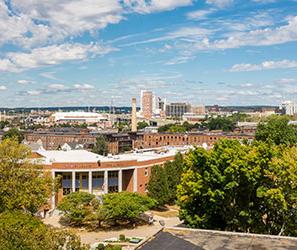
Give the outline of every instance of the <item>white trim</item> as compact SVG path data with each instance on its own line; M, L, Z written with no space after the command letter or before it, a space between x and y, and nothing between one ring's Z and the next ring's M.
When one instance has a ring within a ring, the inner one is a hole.
M104 189L104 193L107 194L108 192L108 172L106 169L104 172L104 185L103 183Z
M88 191L91 195L92 193L93 188L92 185L92 171L87 172L89 173L88 176Z
M137 181L138 175L137 177L138 173L137 168L135 168L133 174L133 192L137 192L138 190L138 179Z
M165 161L163 162L152 164L140 166L121 167L109 168L102 168L96 169L98 168L85 169L81 169L77 168L73 169L52 169L52 171L59 172L73 172L71 171L80 172L88 172L90 171L95 172L114 171L125 170L138 169L155 166L158 165L166 163L168 161Z
M118 192L122 192L122 170L121 168L118 172Z
M72 182L72 192L75 192L76 176L76 170L72 170L71 173L72 171L72 180L71 178Z

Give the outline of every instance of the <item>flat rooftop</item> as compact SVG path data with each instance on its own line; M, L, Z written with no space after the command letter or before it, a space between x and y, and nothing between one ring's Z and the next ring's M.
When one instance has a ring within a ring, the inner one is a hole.
M235 250L239 249L252 250L297 250L297 238L255 234L239 233L219 231L195 229L175 228L165 228L140 247L139 250L211 250Z
M90 152L86 150L70 150L66 151L60 150L47 150L41 149L36 152L43 157L42 163L46 164L57 163L95 163L99 161L102 162L128 161L136 160L137 161L144 161L163 158L176 155L179 152L183 153L189 150L192 146L185 146L181 147L165 147L154 149L146 150L135 152L116 155L104 156Z

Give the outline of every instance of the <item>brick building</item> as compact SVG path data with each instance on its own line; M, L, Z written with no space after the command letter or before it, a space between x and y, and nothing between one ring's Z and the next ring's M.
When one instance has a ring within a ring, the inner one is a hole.
M251 134L235 133L224 133L220 132L214 133L206 133L202 132L190 133L148 133L133 132L129 133L114 133L104 134L106 140L108 144L108 151L112 154L117 154L135 149L140 149L155 148L165 146L172 146L195 145L200 146L204 145L211 146L217 141L222 138L241 140L246 139L251 140L255 137ZM95 144L98 134L91 133L86 130L71 130L66 132L56 131L58 132L52 131L51 132L45 131L30 132L25 134L25 140L30 143L36 142L40 140L46 150L56 150L66 143L76 143L86 145L85 148L88 148Z
M154 150L147 150L136 153L123 154L114 156L106 156L106 157L83 150L72 150L68 151L54 150L46 150L42 149L34 152L32 158L38 159L38 163L42 164L47 172L51 173L53 178L61 177L61 187L57 192L53 194L50 200L51 208L55 208L64 196L72 192L82 191L91 193L96 195L100 195L112 192L118 192L125 191L142 193L146 193L147 185L151 171L151 167L155 165L162 165L167 161L173 160L177 152L185 153L190 147L165 148Z
M65 128L61 129L56 129L36 131L28 131L24 133L24 140L30 143L34 142L41 141L44 148L48 150L55 150L57 149L66 143L76 143L86 145L93 145L96 141L97 134L93 134L88 131L90 130L84 129Z

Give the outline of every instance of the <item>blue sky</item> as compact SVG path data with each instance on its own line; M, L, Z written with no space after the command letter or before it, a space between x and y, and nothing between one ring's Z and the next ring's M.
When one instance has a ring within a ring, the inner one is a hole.
M132 95L139 99L140 89L152 89L157 96L165 97L169 101L186 101L194 104L255 105L261 104L278 105L285 100L297 100L297 0L291 0L96 0L50 0L46 1L0 0L0 107L15 107L108 105L112 102L116 105L129 105Z

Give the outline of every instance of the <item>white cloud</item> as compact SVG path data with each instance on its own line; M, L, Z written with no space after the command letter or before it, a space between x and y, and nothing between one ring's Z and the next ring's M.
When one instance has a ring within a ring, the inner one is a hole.
M64 90L65 89L65 85L61 84L52 84L48 85L48 88L56 90Z
M205 18L210 14L216 11L214 10L216 9L209 9L205 10L200 10L194 11L187 13L187 18L193 20L201 20Z
M40 42L46 42L51 35L49 29L49 27L41 24L35 24L30 16L25 15L21 13L19 13L16 15L11 12L8 8L4 1L1 1L0 4L0 45L7 43L19 44L25 47L30 45L34 45Z
M189 40L196 41L211 34L212 32L213 31L204 28L194 27L183 27L174 31L166 33L165 35L154 38L153 38L146 40L133 42L125 44L124 44L120 47L132 46L136 45L143 44L158 42L174 40L179 39L185 39Z
M247 88L253 87L253 84L251 83L245 83L240 85L242 86L240 87Z
M0 85L0 91L8 90L7 89L7 87L3 85Z
M233 2L233 0L207 0L206 3L214 5L220 8L223 8L228 6L232 4Z
M180 7L190 5L192 4L193 0L149 0L151 1L143 0L123 0L124 6L130 10L134 12L141 13L143 14L155 12L166 11L174 9Z
M4 43L11 42L29 48L38 46L42 46L62 41L66 38L81 35L86 32L93 34L103 29L110 24L116 24L123 20L128 13L135 12L144 14L162 11L166 11L192 4L192 0L133 0L102 0L98 1L88 0L54 0L48 1L32 0L28 1L18 0L12 0L10 10L4 1L0 3L0 45Z
M89 84L75 84L74 87L75 89L80 90L87 90L94 89L94 86Z
M25 85L31 83L31 81L23 79L19 80L18 79L17 83L23 85Z
M263 4L268 3L272 3L278 1L276 0L252 0L253 2L260 3L265 3Z
M26 91L26 94L32 96L36 96L41 94L41 91L35 90L30 90Z
M50 38L51 40L58 41L70 36L80 35L84 32L94 32L104 28L109 24L114 24L123 19L123 10L120 4L117 0L102 0L98 1L86 0L75 0L71 1L65 0L56 0L46 1L32 0L28 1L18 0L13 0L12 5L13 9L31 25L26 25L27 31L31 31L33 39L39 39L41 43L45 43ZM38 25L31 20L39 20ZM22 36L25 40L26 36L22 32ZM12 18L17 18L17 15L12 15Z
M40 73L40 77L41 76L45 78L47 78L53 80L59 80L55 75L56 72L52 71L48 72L44 72Z
M221 23L219 22L215 24L225 28L223 33L219 30L210 29L191 26L192 27L181 27L174 31L169 32L161 36L133 42L121 45L121 47L132 46L142 44L155 43L165 41L177 40L181 42L174 45L177 49L190 51L192 54L198 51L205 50L203 51L212 50L220 50L244 47L245 46L267 46L286 43L293 41L297 41L297 16L291 17L287 19L287 24L275 27L269 27L274 24L273 19L269 14L265 13L255 14L255 17L250 17L245 20L246 23L225 22Z
M185 63L194 58L193 56L178 56L180 57L176 57L166 62L165 65L172 65L181 64Z
M108 47L103 47L97 44L63 44L61 45L54 45L41 48L36 48L32 50L28 53L16 52L12 52L8 53L4 59L0 59L0 71L19 72L28 69L36 68L42 66L55 65L65 61L78 60L84 60L91 56L100 55L105 54L115 49Z
M278 79L277 83L284 84L293 84L297 83L297 79L291 78L283 78L279 80Z
M19 95L24 96L29 95L33 96L38 95L57 95L63 93L69 93L87 91L95 88L93 87L95 86L88 84L75 84L71 86L67 86L63 84L59 83L53 83L55 84L50 84L45 87L40 88L38 89L26 91L21 91L20 90Z
M237 48L245 46L267 46L279 44L297 40L297 16L296 16L289 19L287 24L285 25L274 28L268 28L258 29L250 31L240 32L234 32L230 34L226 33L227 38L223 39L210 40L209 38L205 38L202 40L196 42L195 49L198 50L211 50Z
M297 61L291 60L283 60L279 61L265 61L260 64L234 64L230 70L231 72L235 72L254 71L268 70L275 69L296 68L297 68Z

